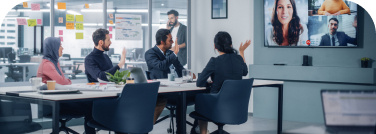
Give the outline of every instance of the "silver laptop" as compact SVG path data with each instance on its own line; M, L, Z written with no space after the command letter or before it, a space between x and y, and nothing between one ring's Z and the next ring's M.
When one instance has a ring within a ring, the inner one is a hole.
M130 69L131 77L134 78L135 83L147 83L147 79L146 78L145 73L141 68L135 67L131 67Z
M375 132L376 120L376 90L322 90L321 95L323 106L324 115L325 123L327 131L336 133L347 132L362 133L366 133L370 132L371 133Z

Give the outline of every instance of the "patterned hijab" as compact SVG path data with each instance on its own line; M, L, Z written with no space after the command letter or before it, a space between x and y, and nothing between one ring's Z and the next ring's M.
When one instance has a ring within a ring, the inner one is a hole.
M48 60L54 64L57 71L61 76L62 74L59 69L57 63L58 65L59 54L59 50L61 42L60 38L56 37L49 37L45 39L43 45L43 55L44 55L43 59L47 59Z

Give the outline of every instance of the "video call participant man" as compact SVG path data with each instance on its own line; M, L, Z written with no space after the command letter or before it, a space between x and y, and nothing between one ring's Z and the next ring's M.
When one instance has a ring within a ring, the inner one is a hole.
M350 9L343 0L325 0L322 4L318 11L319 16L320 15L324 15L329 16L335 15L335 16L343 14L349 14L351 13Z
M156 34L156 45L145 53L145 60L147 64L151 79L160 79L167 78L167 74L170 73L170 67L172 64L175 68L175 70L179 77L182 77L182 71L183 67L180 63L178 59L179 47L175 47L174 51L170 50L174 41L172 40L172 36L169 30L167 29L159 29ZM157 104L155 109L154 118L154 124L158 118L163 110L167 103L167 99L165 96L161 96L159 95L157 100Z
M178 40L172 44L172 46L171 50L174 51L176 46L178 46L180 49L178 55L178 59L182 66L186 65L187 63L187 34L186 36L187 31L187 27L179 22L178 20L179 16L179 13L175 10L169 10L171 11L167 12L168 18L168 23L166 28L170 30L172 37L173 40Z
M109 33L109 31L105 29L97 29L93 34L92 36L93 40L95 46L93 50L85 59L85 73L87 76L88 82L98 82L98 79L106 81L108 81L106 72L113 74L118 70L124 66L125 62L126 55L126 51L124 47L123 49L120 61L118 65L117 66L113 66L112 62L107 54L104 54L104 51L109 51L109 48L111 44Z
M320 46L348 46L348 42L349 43L356 45L357 45L357 41L356 38L349 37L348 35L343 32L336 31L338 30L338 27L339 23L338 19L334 18L330 18L332 19L329 19L329 23L328 27L329 29L329 33L322 36L321 39L319 47ZM357 22L354 22L353 26L356 28L357 25L355 23Z

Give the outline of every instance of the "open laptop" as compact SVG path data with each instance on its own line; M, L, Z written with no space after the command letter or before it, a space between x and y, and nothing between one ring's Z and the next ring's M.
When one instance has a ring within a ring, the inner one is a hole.
M146 78L145 73L141 68L135 67L131 67L130 69L131 77L134 78L135 83L147 83L147 79Z
M323 105L324 117L326 128L327 131L333 133L375 133L376 129L375 130L376 122L376 90L321 90L321 96Z

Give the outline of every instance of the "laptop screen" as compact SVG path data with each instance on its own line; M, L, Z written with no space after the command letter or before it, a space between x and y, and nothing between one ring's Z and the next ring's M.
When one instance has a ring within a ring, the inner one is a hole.
M321 92L322 98L325 122L327 126L376 126L376 90L370 90L366 91L354 90L353 91L347 90L324 90Z

